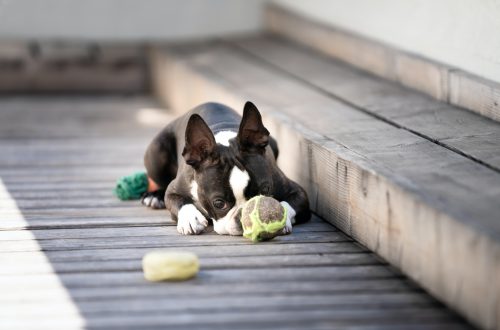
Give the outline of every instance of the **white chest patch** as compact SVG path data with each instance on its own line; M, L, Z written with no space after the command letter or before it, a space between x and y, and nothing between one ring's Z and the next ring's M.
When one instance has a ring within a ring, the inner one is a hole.
M234 166L230 174L229 182L236 200L236 206L239 206L245 202L244 190L247 187L250 180L249 174L245 171L240 170L237 166Z
M242 232L241 224L235 219L239 209L246 201L244 194L245 189L248 185L250 178L247 172L241 170L236 166L234 166L230 173L229 182L232 190L235 197L235 204L231 210L222 218L217 220L214 219L214 229L218 234L225 235L242 235L243 231Z
M237 133L232 131L222 131L215 134L215 141L220 144L224 146L229 147L229 140L236 137L237 135Z

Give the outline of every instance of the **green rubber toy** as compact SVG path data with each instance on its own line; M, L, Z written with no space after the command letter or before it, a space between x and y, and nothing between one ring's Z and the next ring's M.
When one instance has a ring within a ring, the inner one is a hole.
M146 172L137 172L131 175L124 176L117 180L116 186L112 192L121 200L129 200L138 199L147 191L148 187L148 178Z
M241 218L241 222L243 230L243 236L250 239L255 242L270 240L279 234L286 224L287 214L287 210L274 198L261 195L258 195L247 201L242 209Z

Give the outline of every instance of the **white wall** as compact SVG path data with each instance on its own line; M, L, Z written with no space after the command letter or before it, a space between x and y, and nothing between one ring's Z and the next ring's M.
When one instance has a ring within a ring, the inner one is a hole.
M431 59L454 66L500 83L500 0L340 0L309 0L305 1L289 0L273 0L278 4L320 22L337 26L417 54L423 55Z
M0 39L63 39L131 41L138 40L169 40L210 37L222 34L242 33L256 31L261 28L263 19L263 7L267 0L0 0Z

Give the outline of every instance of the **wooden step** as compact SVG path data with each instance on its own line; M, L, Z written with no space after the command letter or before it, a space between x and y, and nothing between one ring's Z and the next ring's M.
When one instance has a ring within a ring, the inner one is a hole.
M500 126L494 122L366 74L296 45L276 38L262 36L249 38L154 48L151 54L154 87L160 98L172 108L181 112L205 101L219 101L240 110L246 100L252 100L263 112L265 124L280 144L280 166L288 175L306 188L314 211L409 275L437 297L460 312L473 322L486 328L499 328L500 264L500 162Z
M351 32L339 27L322 24L297 12L293 12L276 3L266 7L266 23L268 30L310 47L331 57L338 59L383 78L392 80L448 103L465 108L494 120L500 121L500 84L446 64L437 62L433 60Z

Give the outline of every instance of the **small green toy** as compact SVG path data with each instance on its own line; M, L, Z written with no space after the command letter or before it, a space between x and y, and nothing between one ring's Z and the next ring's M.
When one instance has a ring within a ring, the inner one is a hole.
M148 186L148 178L146 172L137 172L131 175L124 176L117 180L116 186L113 192L118 198L122 200L126 200L139 199L143 193L147 192Z
M247 201L242 209L241 222L243 229L243 236L250 239L255 242L260 241L269 240L278 235L281 230L286 226L287 210L274 198L261 195L258 195Z

